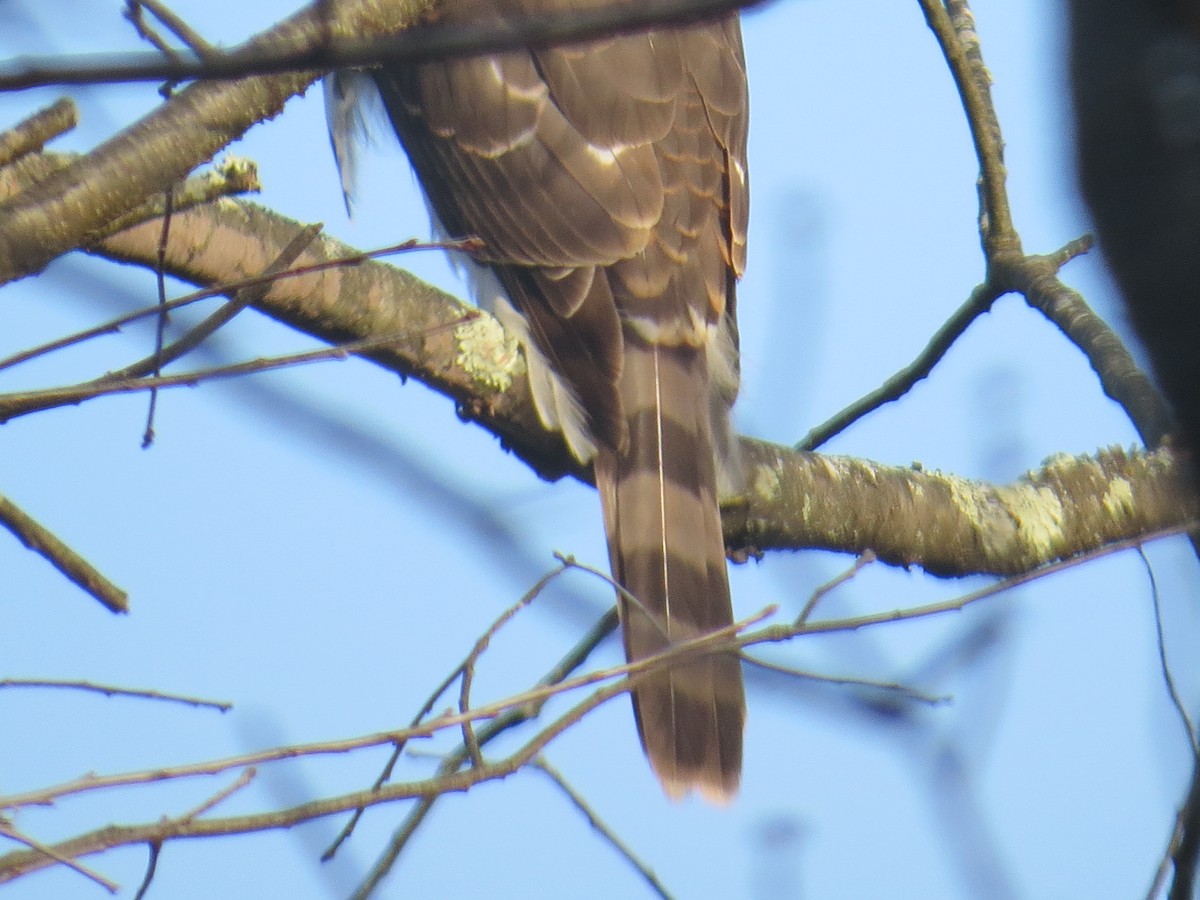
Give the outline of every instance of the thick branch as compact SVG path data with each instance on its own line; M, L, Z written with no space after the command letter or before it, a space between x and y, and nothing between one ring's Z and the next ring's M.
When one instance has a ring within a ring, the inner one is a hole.
M727 543L742 553L814 547L857 553L869 548L892 564L919 564L938 575L1011 574L1142 533L1180 524L1195 515L1197 509L1175 482L1173 457L1169 453L1127 454L1111 449L1092 459L1063 458L1011 486L995 486L915 469L803 453L744 439L750 489L744 500L725 509ZM522 360L511 340L486 313L463 321L470 307L391 266L371 261L277 282L258 307L268 314L323 340L342 341L402 332L415 335L407 344L365 354L375 362L452 397L464 413L494 433L544 477L589 477L570 457L559 437L542 430L531 404ZM266 267L301 226L248 203L226 202L186 212L174 224L168 262L171 273L195 283L216 284L252 275ZM101 243L96 253L153 266L157 249L157 228L151 222ZM346 245L321 236L299 262L305 264L358 253Z
M802 453L743 438L743 454L748 465L750 490L747 502L725 509L726 540L754 551L807 547L858 553L871 549L883 561L896 565L918 565L938 576L977 574L1014 575L1124 539L1189 522L1200 510L1181 487L1176 459L1164 451L1146 454L1107 449L1092 457L1059 457L1009 485L993 485L917 468L890 467L863 460Z
M276 282L256 307L267 314L303 332L334 343L392 334L412 334L410 341L362 355L406 377L411 376L455 400L462 416L477 420L500 437L544 477L554 479L570 472L585 478L584 470L570 458L560 438L541 429L531 403L523 360L513 339L489 316L397 268L371 259L341 268L333 268ZM303 226L251 203L237 201L208 205L174 217L167 262L167 272L195 284L216 285L253 276L263 271ZM149 266L156 265L158 226L152 221L102 242L93 251L99 255ZM358 250L323 234L297 261L297 267L362 256Z

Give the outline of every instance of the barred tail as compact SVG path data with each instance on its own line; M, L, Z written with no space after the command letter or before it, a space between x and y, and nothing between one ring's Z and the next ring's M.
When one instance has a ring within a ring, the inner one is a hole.
M733 620L718 502L706 355L702 348L663 347L644 342L627 329L621 395L630 433L627 452L601 451L595 465L614 577L641 602L641 608L622 599L620 608L627 658L632 661L661 651L674 643L730 625ZM643 747L667 795L677 800L695 788L710 801L729 802L737 792L740 778L745 700L740 663L734 654L725 654L678 666L644 681L631 694Z

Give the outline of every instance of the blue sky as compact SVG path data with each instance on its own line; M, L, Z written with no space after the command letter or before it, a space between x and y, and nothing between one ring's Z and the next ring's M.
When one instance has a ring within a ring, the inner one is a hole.
M126 396L23 418L0 429L0 488L131 592L132 615L114 618L12 539L0 534L0 677L78 678L235 701L229 714L59 692L0 690L0 793L25 790L75 777L212 758L268 746L366 734L405 722L491 620L552 565L554 550L606 565L597 500L583 485L543 483L478 427L461 424L447 400L363 362L348 360L163 393L153 449L139 449L146 399ZM904 682L954 701L884 717L847 689L751 673L743 796L728 810L665 801L640 754L627 701L611 702L549 747L548 756L680 897L1130 897L1146 892L1189 772L1187 749L1161 680L1146 565L1130 553L1055 576L952 617L798 641L770 657L816 672ZM789 443L904 365L983 276L976 221L975 162L955 90L916 3L785 0L745 18L752 95L750 264L739 295L745 385L738 416L743 432ZM1078 352L1017 297L1006 297L974 326L925 383L832 441L827 451L1007 482L1054 452L1077 454L1137 440ZM646 889L541 774L530 771L440 802L380 896L639 897ZM980 0L974 8L1005 136L1014 214L1028 251L1049 252L1088 229L1073 190L1058 4ZM230 149L258 161L266 205L365 248L428 235L428 220L401 151L382 137L365 158L354 222L346 220L315 90ZM285 832L167 846L151 897L344 897L405 813L400 805L374 809L332 865L314 860L342 823L336 818ZM0 355L153 301L153 275L73 255L0 293ZM479 675L478 697L499 698L536 680L611 602L604 586L576 573L543 597L497 639ZM70 0L8 4L15 26L0 36L0 55L138 49L118 10ZM147 821L192 808L229 780L216 779L71 800L19 813L18 826L45 841L111 822ZM370 784L384 758L381 753L274 766L220 809L227 813L274 807ZM791 611L851 560L808 551L775 555L732 571L735 607L744 616L774 602ZM1200 701L1195 669L1179 653L1196 642L1195 561L1184 546L1149 548L1167 623L1167 649L1187 703ZM955 595L979 585L872 567L821 605L826 616L900 607ZM4 391L86 378L146 354L149 331L135 329L1 376ZM157 102L153 85L80 89L81 128L55 146L87 150ZM179 1L173 7L209 39L231 45L291 12L289 4ZM187 368L307 348L312 342L256 315L243 315ZM7 886L5 896L33 900L102 893L61 868ZM1063 273L1107 318L1120 322L1099 260L1073 261ZM143 874L144 847L89 859L131 897ZM446 503L448 489L502 517L517 546L488 544L471 505ZM0 97L0 123L8 125L59 95L41 90ZM423 277L463 293L437 252L400 260ZM948 651L972 633L991 637L969 664ZM987 879L964 845L990 857L1003 875ZM937 763L949 754L966 773L955 783ZM416 757L403 777L422 777L436 762ZM596 663L619 662L619 644L609 641ZM973 815L947 812L970 794ZM452 735L421 750L449 750Z

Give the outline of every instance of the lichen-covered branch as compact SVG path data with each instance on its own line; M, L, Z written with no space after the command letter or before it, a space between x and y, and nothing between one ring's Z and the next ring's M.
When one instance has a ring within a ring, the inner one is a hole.
M1169 452L1144 454L1107 450L1092 458L1062 458L1012 485L998 486L916 469L805 453L745 438L744 459L750 470L748 495L725 510L727 543L741 553L814 547L856 553L870 548L890 564L917 564L938 575L1011 574L1139 534L1177 525L1197 515L1196 505L1176 482L1174 460ZM560 438L542 429L531 404L521 359L509 337L484 312L454 327L470 307L384 262L367 262L277 282L258 305L264 312L325 340L344 341L407 330L415 336L410 343L367 354L374 361L452 397L462 412L494 433L544 477L589 477L571 458ZM262 271L301 226L249 203L224 201L183 214L175 224L168 262L172 274L197 283L216 284ZM149 266L156 260L157 230L150 222L101 243L94 252ZM358 255L353 249L322 235L299 263Z
M1118 541L1190 522L1200 509L1181 486L1177 463L1169 452L1140 453L1109 449L1087 457L1059 456L1010 485L995 485L913 467L886 466L866 460L801 453L743 438L750 487L747 502L731 504L725 511L727 539L750 552L807 547L858 553L871 550L883 561L896 565L917 565L939 576L977 574L1014 575Z

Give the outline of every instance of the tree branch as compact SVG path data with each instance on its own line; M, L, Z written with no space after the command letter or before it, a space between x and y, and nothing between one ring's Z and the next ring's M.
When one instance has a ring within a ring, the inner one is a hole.
M65 64L61 58L24 60L18 65L0 67L0 91L54 85L239 78L310 69L322 70L420 62L524 48L537 48L636 32L667 25L681 25L724 16L739 10L762 5L768 0L641 0L637 3L616 2L591 8L509 18L504 21L468 26L426 22L395 35L374 34L369 26L358 35L344 34L312 44L244 47L223 53L206 53L197 58L146 53L83 56Z
M0 495L0 524L16 536L26 547L42 556L71 581L99 601L112 612L128 613L128 594L114 584L84 558L7 498Z
M996 486L912 468L890 467L866 461L816 456L744 438L743 457L748 469L749 494L724 510L727 541L741 556L771 550L815 547L859 554L870 548L889 564L919 564L937 575L1011 574L1140 533L1184 522L1194 515L1195 503L1178 485L1171 453L1140 454L1106 450L1094 458L1060 459L1013 485ZM409 333L415 339L362 355L453 398L461 414L491 431L543 477L591 478L571 457L560 437L543 430L533 409L521 358L512 341L491 317L385 263L367 260L351 268L329 270L276 282L258 305L262 311L302 331L329 341L357 340L380 334ZM238 280L266 267L301 226L248 203L233 202L196 209L177 217L167 268L176 276L202 285ZM158 237L152 222L103 242L94 252L150 266L155 259ZM322 235L299 260L300 265L357 256L356 250Z
M85 243L115 219L131 211L154 194L164 192L256 123L277 115L287 100L312 84L322 73L312 70L250 77L232 81L192 83L158 108L99 147L22 192L3 206L4 229L0 230L0 284L41 270L50 260ZM316 3L243 45L242 52L253 54L322 46L334 39L373 33L394 33L413 23L428 7L430 0L342 0L336 4Z
M130 844L158 844L175 839L240 834L290 827L303 821L407 798L420 798L425 812L437 796L465 790L482 782L506 777L536 759L550 742L597 707L667 667L687 664L702 655L722 653L759 643L787 641L797 636L846 631L957 611L1009 589L1080 564L1083 560L1072 560L1009 579L959 597L912 608L872 613L848 619L774 625L741 634L748 627L776 611L772 608L730 627L677 645L652 657L567 680L542 681L537 688L466 713L443 716L422 726L394 733L303 747L290 747L206 763L105 777L89 776L68 784L24 795L0 798L3 807L15 808L32 803L44 804L72 793L221 772L254 764L318 754L341 753L455 727L467 718L480 719L500 715L479 738L486 742L510 715L521 721L536 714L545 698L602 681L611 682L590 693L507 757L458 770L469 755L464 747L449 756L431 779L380 786L313 801L277 811L205 819L190 815L166 817L152 823L100 828L41 849L12 852L0 857L0 884L60 862ZM376 863L382 873L395 857L394 853ZM566 660L555 669L565 673L575 664ZM408 835L415 828L420 816L401 830ZM1129 541L1121 549L1140 545L1140 541ZM388 847L398 853L402 842ZM1111 550L1100 550L1092 558Z
M991 75L984 62L980 42L967 0L919 0L926 19L941 48L961 98L979 164L979 230L987 267L986 282L995 298L1007 292L1020 292L1029 304L1048 318L1083 352L1099 378L1104 393L1122 406L1147 446L1155 449L1170 429L1171 418L1164 401L1115 333L1090 309L1079 294L1062 284L1057 273L1064 263L1091 245L1075 241L1056 253L1040 256L1026 254L1015 226L1007 193L1003 138L991 93Z
M36 113L0 135L0 167L6 166L28 154L41 150L44 145L54 138L74 128L78 120L78 113L74 103L68 98L62 98L50 106Z

